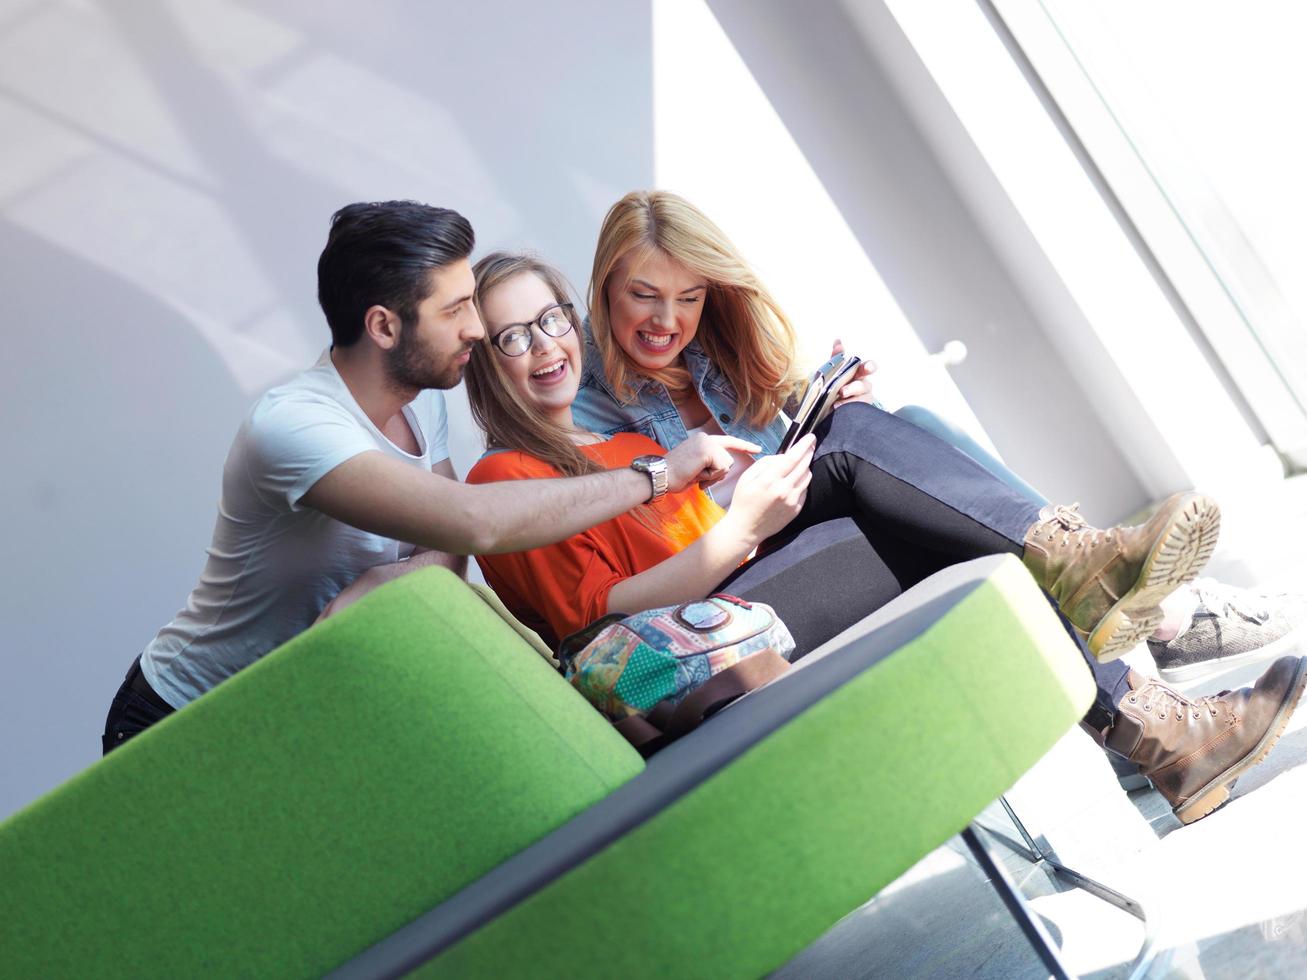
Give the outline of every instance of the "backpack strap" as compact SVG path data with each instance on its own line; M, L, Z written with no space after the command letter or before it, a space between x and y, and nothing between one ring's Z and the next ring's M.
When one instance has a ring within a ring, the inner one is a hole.
M605 615L562 639L559 644L556 657L556 662L564 673L572 669L574 658L606 628L627 618L627 613L613 612Z
M720 672L688 694L676 706L666 700L658 703L643 716L631 716L612 723L644 758L648 758L671 741L697 728L703 721L735 700L784 674L791 665L775 650L765 650L751 656Z
M619 733L646 759L667 744L669 740L663 732L643 716L633 715L613 722L612 723Z

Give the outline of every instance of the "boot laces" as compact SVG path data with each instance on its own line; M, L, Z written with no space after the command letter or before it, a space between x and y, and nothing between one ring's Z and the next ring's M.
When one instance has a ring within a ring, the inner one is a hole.
M1083 546L1086 542L1091 548L1102 540L1111 541L1111 532L1093 528L1079 512L1080 503L1076 502L1070 505L1055 505L1046 521L1049 526L1049 541L1054 540L1059 525L1063 533L1062 538L1064 545L1069 544L1074 534L1081 538L1079 543ZM1081 535L1093 531L1087 540Z
M1130 695L1131 700L1138 703L1143 711L1152 713L1161 720L1165 720L1169 711L1177 718L1182 717L1186 711L1192 711L1196 719L1202 710L1207 710L1213 717L1219 713L1217 707L1225 696L1229 694L1228 690L1194 700L1159 682L1153 681Z

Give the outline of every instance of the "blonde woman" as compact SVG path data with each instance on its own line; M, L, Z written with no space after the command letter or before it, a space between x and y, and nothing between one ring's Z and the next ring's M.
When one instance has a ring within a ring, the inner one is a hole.
M688 201L665 191L644 191L627 194L610 209L598 239L589 296L593 342L587 349L587 365L574 411L581 425L598 432L639 431L672 448L694 430L725 431L776 452L787 425L779 410L796 383L794 329L773 298L723 232ZM1132 630L1119 632L1112 645L1120 649L1146 638L1163 678L1187 680L1240 663L1268 660L1294 644L1307 604L1301 597L1253 595L1207 580L1158 596L1159 607L1135 618ZM1049 502L963 432L922 407L907 406L898 415L952 444L1027 498L1043 505ZM872 399L866 371L843 391L845 401ZM713 495L723 503L749 458L737 455L737 464ZM877 425L893 425L887 417L878 417Z
M580 424L599 433L638 430L670 448L695 431L726 432L776 452L788 423L781 410L799 385L794 328L775 300L725 234L690 202L665 191L628 193L608 211L598 239L590 286L590 325L594 346L574 409ZM1177 565L1166 569L1153 566L1132 597L1121 596L1132 583L1123 578L1111 585L1114 598L1110 612L1099 597L1089 607L1064 609L1077 627L1090 635L1090 649L1106 660L1148 637L1165 616L1157 603L1186 580L1189 572ZM950 507L961 499L948 470L920 472L925 454L943 449L917 428L876 409L864 414L858 456ZM842 391L843 404L872 400L866 371ZM712 496L728 503L732 486L752 460L740 454L735 467ZM1203 546L1199 538L1178 527L1177 533L1187 538L1190 571ZM1178 500L1168 502L1177 520L1183 520ZM1066 522L1078 525L1078 517L1061 512ZM1071 600L1073 595L1053 589L1055 597ZM1215 519L1214 505L1207 502L1208 518Z
M1037 507L966 457L906 423L878 428L871 405L855 404L834 413L816 444L810 435L784 455L763 456L740 473L727 512L697 488L657 495L641 508L554 545L515 554L478 557L487 579L514 613L556 639L611 611L631 612L692 599L720 590L773 605L791 629L799 657L944 565L985 554L1021 553L1038 579L1051 569L1076 574L1049 556L1065 554L1044 532L1095 552L1104 537L1126 538L1126 551L1149 552L1175 538L1182 519L1161 518L1140 529L1086 530L1064 514L1049 522ZM468 482L547 478L656 460L663 447L640 432L599 433L579 423L572 410L584 365L579 322L560 275L534 258L498 253L476 264L477 298L487 337L474 351L466 373L470 402L492 450L469 473ZM1301 694L1307 673L1300 658L1284 657L1253 687L1196 703L1117 664L1102 665L1087 657L1100 691L1085 723L1098 740L1146 768L1184 822L1200 818L1278 735ZM861 433L872 429L894 443L894 454L911 453L953 499L948 504L862 457ZM640 290L662 289L667 280L646 262L634 261L630 277ZM702 296L708 286L691 275L673 281L675 298ZM1189 494L1180 510L1202 517L1210 505ZM1176 721L1157 728L1158 714ZM859 533L846 533L850 517Z

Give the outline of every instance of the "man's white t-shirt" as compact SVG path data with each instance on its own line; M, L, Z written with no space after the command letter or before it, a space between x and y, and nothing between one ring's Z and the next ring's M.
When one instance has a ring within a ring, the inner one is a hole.
M442 392L426 390L402 410L420 446L417 456L403 451L379 431L357 404L325 351L315 366L261 397L244 421L226 458L218 515L204 570L184 609L147 646L141 657L141 669L152 688L168 703L179 708L308 627L332 598L369 568L407 558L415 547L351 527L299 503L302 496L326 473L361 452L378 451L426 471L447 457L447 420Z

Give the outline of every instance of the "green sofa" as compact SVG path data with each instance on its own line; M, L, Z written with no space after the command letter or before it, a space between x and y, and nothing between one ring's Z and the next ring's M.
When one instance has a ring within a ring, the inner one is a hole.
M1016 558L968 562L933 577L799 663L788 675L731 706L645 763L486 602L450 573L435 568L403 577L295 639L0 825L0 975L20 977L177 976L451 976L757 976L777 967L951 835L1007 788L1083 715L1094 693L1084 662Z

